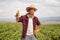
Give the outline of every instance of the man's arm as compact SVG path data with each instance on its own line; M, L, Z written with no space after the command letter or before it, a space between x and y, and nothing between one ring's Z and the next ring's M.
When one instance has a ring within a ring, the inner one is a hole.
M37 25L39 26L35 29L37 30L34 30L34 32L36 35L39 31L40 33L40 25Z
M37 19L37 27L38 25L37 30L39 33L40 29L41 24L38 18Z
M16 21L19 22L23 22L23 16L19 17L16 17Z
M18 10L15 16L17 22L19 22L19 17L20 19L19 15L20 17L19 11L20 10Z
M38 33L40 30L40 26L42 25L38 25L37 30Z
M37 34L40 30L41 23L40 22L37 17L37 23L36 21L37 27L35 31L34 29L35 34Z
M20 17L16 18L16 21L19 22L19 18Z

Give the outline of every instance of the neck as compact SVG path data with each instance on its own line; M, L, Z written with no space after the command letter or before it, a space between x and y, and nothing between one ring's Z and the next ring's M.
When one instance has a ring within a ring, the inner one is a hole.
M31 18L35 17L34 16L34 14L27 13L29 14L27 15Z

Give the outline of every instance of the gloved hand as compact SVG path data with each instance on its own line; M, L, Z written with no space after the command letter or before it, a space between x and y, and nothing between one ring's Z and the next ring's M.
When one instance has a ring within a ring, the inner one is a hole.
M18 10L15 16L17 22L18 20L19 22L19 15L20 17L19 11L20 10Z
M15 16L17 18L20 16L19 11L20 10L18 10Z
M34 34L37 35L37 34L40 30L41 29L36 29L35 31L34 29Z

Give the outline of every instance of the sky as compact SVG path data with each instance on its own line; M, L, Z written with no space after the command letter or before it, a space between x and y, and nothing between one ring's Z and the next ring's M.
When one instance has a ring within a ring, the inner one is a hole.
M0 18L15 18L15 15L18 10L19 10L20 16L23 15L24 15L28 12L26 12L26 7L31 6L29 5L34 4L37 9L39 9L35 12L35 16L40 17L60 17L60 0L0 0Z

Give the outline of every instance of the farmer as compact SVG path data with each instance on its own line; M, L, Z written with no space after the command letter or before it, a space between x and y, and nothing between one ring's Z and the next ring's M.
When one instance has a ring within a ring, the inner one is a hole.
M30 6L26 8L26 10L28 13L27 14L20 17L19 18L17 13L16 16L16 20L17 22L21 22L23 26L22 31L23 29L22 34L22 40L36 40L36 35L40 30L40 24L41 26L40 22L36 16L34 16L34 13L37 9L33 6L35 5L30 5ZM37 29L36 27L37 24ZM19 12L19 11L18 10L18 12Z

